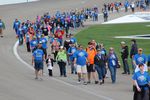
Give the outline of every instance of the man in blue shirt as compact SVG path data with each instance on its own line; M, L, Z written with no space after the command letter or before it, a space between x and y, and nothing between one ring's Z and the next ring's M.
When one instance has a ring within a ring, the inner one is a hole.
M74 74L78 73L76 71L76 69L73 62L74 61L74 57L73 56L77 50L77 48L76 48L74 43L72 43L68 50L69 60L71 64L71 74L72 74L76 73Z
M84 49L83 51L83 46L81 45L79 45L78 49L75 53L74 56L75 60L74 58L74 64L76 64L78 76L78 81L80 84L81 80L81 76L82 74L83 78L84 83L82 84L87 85L86 78L87 69L86 66L88 54L87 53Z
M20 25L17 31L17 34L19 42L19 45L22 45L23 43L23 34L21 26Z
M39 49L41 48L41 46L39 43L37 49L33 52L32 59L32 64L34 64L35 71L35 75L36 75L35 79L38 79L38 75L42 81L42 77L43 73L42 75L43 71L43 64L44 58L44 54L43 50Z
M128 11L129 3L129 2L130 1L126 0L124 4L125 10L126 13Z
M15 19L13 26L14 31L15 30L17 36L17 34L18 30L20 26L20 21L17 19Z
M47 59L47 40L42 33L42 38L40 38L39 42L43 43L42 44L42 48L45 56L45 59Z
M38 43L38 42L35 36L34 36L32 40L30 42L30 46L33 53L36 48Z
M138 65L142 63L143 65L144 63L144 71L148 71L147 64L146 66L147 62L147 58L146 55L142 53L143 49L141 48L138 49L138 54L135 55L133 61L133 63L136 67L135 72L139 71L139 69Z

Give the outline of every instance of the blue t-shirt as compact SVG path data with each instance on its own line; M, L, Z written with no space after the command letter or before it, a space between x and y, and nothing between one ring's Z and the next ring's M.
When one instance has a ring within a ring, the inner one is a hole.
M116 54L109 54L108 59L108 66L111 67L117 67L118 62L118 58L117 58Z
M45 38L40 38L40 42L42 42L42 48L47 49L47 39Z
M22 30L25 35L28 31L28 29L26 25L24 25L23 27L22 25Z
M35 48L37 46L38 42L37 40L31 40L30 43L31 48Z
M137 54L134 56L134 61L136 62L136 66L137 65L141 63L145 64L147 61L146 55L144 54L141 55Z
M22 28L19 28L17 31L17 35L20 36L24 35L23 34L22 31Z
M75 47L71 47L68 49L68 53L74 53L71 55L69 55L70 60L73 61L74 57L73 56L77 50Z
M134 74L132 78L132 79L137 81L138 85L142 85L140 86L148 84L150 80L150 77L147 72L144 72L143 74L139 71L135 73Z
M86 59L88 56L87 52L83 50L77 50L74 55L74 58L78 59L76 60L76 64L79 65L83 66L86 65Z
M43 61L43 58L44 54L43 50L39 49L36 49L33 53L34 60L37 61Z
M77 42L76 38L72 37L71 39L70 37L70 41L73 43L76 43Z
M20 25L20 22L19 21L15 21L13 27L13 29L18 29Z

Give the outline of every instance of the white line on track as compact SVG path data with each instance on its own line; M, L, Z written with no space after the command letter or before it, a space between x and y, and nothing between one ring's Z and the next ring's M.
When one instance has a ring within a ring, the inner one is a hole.
M53 78L53 80L66 85L74 88L82 91L89 94L97 97L104 100L113 100L113 99L106 96L105 96L98 94L95 93L91 91L81 88L66 82L53 77L52 80ZM13 47L13 52L17 59L22 63L28 67L29 69L34 70L34 68L29 64L22 59L19 55L17 49L19 42L18 40ZM45 73L45 75L46 75L46 74Z

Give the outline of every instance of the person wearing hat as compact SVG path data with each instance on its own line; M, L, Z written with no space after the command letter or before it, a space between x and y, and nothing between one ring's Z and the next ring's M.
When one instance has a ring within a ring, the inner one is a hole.
M88 48L87 46L86 51L88 55L87 59L88 61L87 65L88 79L88 83L91 83L91 75L95 81L95 84L99 83L98 82L96 78L96 76L94 64L94 58L97 53L96 49L95 48L95 47L92 42L89 42L88 44Z
M137 72L141 69L139 69L138 65L142 63L144 66L144 71L148 71L147 64L147 58L145 54L143 54L143 49L141 48L138 49L138 54L135 55L133 61L134 66L136 66L135 70L133 71L136 72Z
M107 57L107 64L110 71L112 83L115 83L116 81L116 73L118 62L118 58L114 51L114 48L111 47L109 50L109 53Z
M0 20L0 37L3 37L3 31L5 28L5 24L2 20L1 18Z
M104 84L105 75L106 73L105 74L106 70L105 71L106 67L105 69L106 65L106 59L104 54L103 56L101 49L99 49L101 48L97 49L97 53L94 57L94 64L96 71L97 71L100 84L100 85Z
M83 84L86 85L87 85L86 79L87 69L86 65L87 61L87 59L88 55L86 51L84 50L82 45L79 45L78 48L79 49L75 52L74 57L74 64L76 65L78 77L78 83L81 83L81 80L83 80Z
M134 87L135 85L135 88L133 100L149 100L150 95L149 97L149 91L150 77L148 73L148 71L147 73L144 69L144 64L142 63L141 62L138 66L138 67L140 70L134 73L133 78L132 76Z
M132 39L131 42L132 42L130 52L130 56L132 63L131 61L132 64L132 66L133 74L136 67L135 65L134 67L133 60L134 56L138 53L138 49L137 44L135 39Z
M121 74L130 74L130 71L128 63L128 56L129 54L128 47L124 41L122 41L121 44L121 57L123 62L123 66L124 72Z
M61 45L58 53L56 57L56 60L58 63L60 71L60 76L62 76L67 77L66 72L67 56L66 51L65 51L63 46L62 47Z

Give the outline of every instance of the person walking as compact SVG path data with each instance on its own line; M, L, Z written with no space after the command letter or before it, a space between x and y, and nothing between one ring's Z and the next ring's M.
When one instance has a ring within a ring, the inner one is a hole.
M140 63L138 66L140 70L137 72L135 72L132 78L134 83L132 84L134 84L136 88L135 88L133 100L149 100L149 91L150 77L148 73L149 72L144 71L144 64Z
M143 49L141 48L138 49L138 54L135 55L133 61L134 66L136 66L135 71L136 72L138 72L140 70L138 66L140 63L144 64L144 71L148 71L147 64L147 58L145 54L143 54Z
M111 47L109 50L109 53L107 57L107 64L110 71L112 83L115 83L116 81L116 73L118 62L118 58L114 51L115 50Z
M3 38L3 31L5 28L5 24L2 20L1 18L0 20L0 37Z
M130 71L128 63L128 56L129 54L128 47L124 41L122 41L121 44L121 57L123 62L123 66L124 72L121 74L130 74Z
M76 48L74 43L72 43L70 47L67 52L68 52L70 64L71 64L71 74L77 74L76 67L75 65L74 67L74 55L77 50L77 48Z
M65 51L63 46L60 46L60 49L56 57L56 59L58 63L60 70L60 76L62 76L67 77L66 72L67 56L66 51Z
M45 57L46 60L47 58L47 47L48 49L47 42L48 42L45 36L44 35L43 33L42 36L39 41L40 42L42 43L42 46Z
M91 83L91 75L95 81L95 84L99 83L98 82L96 78L96 76L94 64L94 58L97 53L96 48L95 50L95 46L92 46L94 45L90 42L89 41L88 46L86 49L87 55L88 53L88 59L87 57L88 61L87 65L88 79L88 83Z
M106 73L105 68L106 70L105 66L106 68L106 59L104 54L103 56L101 49L99 49L101 48L97 49L97 54L95 55L94 60L95 68L98 74L99 82L100 80L100 85L104 84L105 75Z
M19 29L21 23L19 23L21 22L17 19L16 18L13 24L13 29L14 29L16 33L16 37L18 37L17 33Z
M106 10L103 11L104 22L107 22L108 20L108 11Z
M50 77L53 76L53 70L52 72L53 66L55 64L52 64L56 61L50 56L52 55L49 54L47 59L46 60L47 67L49 74Z
M84 49L83 51L83 47L84 46L80 45L79 44L78 49L75 53L74 56L74 64L76 65L77 69L78 79L78 83L80 83L82 78L83 81L83 84L86 85L87 85L86 79L87 69L86 65L87 61L88 54L87 53Z
M138 49L137 44L135 39L132 39L131 42L132 42L130 51L130 55L132 66L133 74L134 72L134 71L136 67L135 65L134 67L133 60L134 56L138 53Z
M44 58L44 54L43 50L39 49L41 48L41 44L38 44L37 49L33 52L32 57L32 65L34 65L35 71L35 77L36 75L35 79L38 79L40 76L40 80L42 80L43 72L43 64Z

